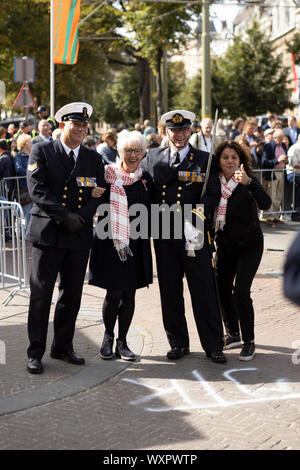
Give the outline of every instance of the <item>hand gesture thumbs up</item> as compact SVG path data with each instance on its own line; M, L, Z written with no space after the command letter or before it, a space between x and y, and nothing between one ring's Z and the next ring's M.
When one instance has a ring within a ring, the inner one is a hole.
M244 164L241 164L240 167L240 169L235 172L235 177L240 184L247 185L251 180L248 176L244 168Z

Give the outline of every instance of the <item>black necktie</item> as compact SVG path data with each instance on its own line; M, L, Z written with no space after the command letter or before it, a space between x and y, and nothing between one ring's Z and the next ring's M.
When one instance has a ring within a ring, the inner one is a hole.
M74 153L72 149L69 154L69 159L70 163L72 163L73 168L75 164L75 162Z
M179 152L175 152L174 157L175 155L175 160L172 165L172 167L177 166L180 162L180 156Z

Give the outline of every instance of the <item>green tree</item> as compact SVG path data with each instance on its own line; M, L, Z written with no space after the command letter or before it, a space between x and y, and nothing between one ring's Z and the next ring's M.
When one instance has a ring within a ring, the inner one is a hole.
M132 123L139 120L140 113L139 106L139 98L137 92L139 85L139 75L136 67L123 67L115 76L113 83L106 84L100 92L96 95L95 106L95 112L99 118L107 122L118 124L122 122L127 123Z
M163 112L163 98L161 69L161 65L164 52L172 52L180 49L180 47L185 45L191 33L191 26L189 23L193 14L200 12L200 7L196 5L184 5L168 3L150 3L142 2L122 1L122 18L129 34L128 38L132 45L136 48L138 55L148 60L156 78L157 114L159 117Z
M6 82L7 93L6 108L10 108L21 85L13 82L13 56L34 56L36 60L36 81L30 87L38 104L49 104L50 96L50 2L43 0L2 0L3 6L0 18L0 79ZM57 109L69 101L89 101L93 102L98 89L102 87L103 80L107 80L110 72L105 53L106 48L112 49L117 46L111 41L95 42L88 42L81 40L77 64L71 66L63 65L55 65L55 103ZM110 6L104 8L102 14L93 18L93 22L84 22L80 28L80 36L84 37L96 32L99 39L108 31L121 25L118 17ZM82 4L81 17L86 16L95 6Z
M212 94L214 98L214 106L218 106L220 114L225 113L234 119L239 116L252 116L265 113L268 109L281 114L287 108L294 107L290 100L291 89L289 87L289 68L282 65L282 55L275 56L274 49L271 43L259 29L259 24L255 20L252 25L247 29L245 37L237 36L223 58L217 59L213 65Z

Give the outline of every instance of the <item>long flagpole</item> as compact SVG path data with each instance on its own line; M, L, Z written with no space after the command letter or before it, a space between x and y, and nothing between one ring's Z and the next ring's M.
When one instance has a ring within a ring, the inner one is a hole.
M52 118L55 114L55 73L53 55L53 45L54 23L54 0L50 0L50 115Z

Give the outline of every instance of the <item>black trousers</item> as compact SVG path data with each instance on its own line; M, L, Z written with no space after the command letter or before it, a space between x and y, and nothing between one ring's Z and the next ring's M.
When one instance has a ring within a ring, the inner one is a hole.
M135 297L136 289L130 290L108 290L103 304L102 313L106 332L111 336L113 336L115 324L118 318L118 327L119 339L125 341L134 314L135 304Z
M185 312L183 292L183 277L186 276L192 302L193 312L202 347L207 352L212 352L223 349L224 344L223 335L222 321L216 293L216 288L209 250L206 242L201 250L195 250L196 257L187 256L184 242L172 242L155 240L155 245L158 279L159 283L164 327L171 347L189 347L189 338Z
M222 306L222 314L225 326L227 332L232 334L241 332L243 341L245 342L254 340L254 313L253 304L250 293L251 286L261 260L263 252L263 236L258 241L251 244L244 245L224 246L219 246L217 250L217 261L218 281L220 298Z
M28 357L41 359L45 352L50 309L53 292L58 273L60 277L59 284L59 296L56 305L54 317L54 335L51 350L58 352L64 352L73 350L73 339L75 328L75 324L80 307L83 286L89 254L89 250L62 250L50 247L46 247L34 244L32 251L32 263L30 281L30 287L31 291L29 307L28 324L29 347L27 351Z

